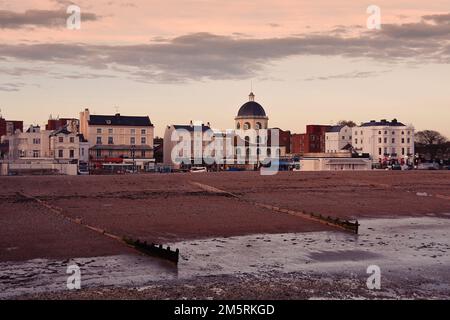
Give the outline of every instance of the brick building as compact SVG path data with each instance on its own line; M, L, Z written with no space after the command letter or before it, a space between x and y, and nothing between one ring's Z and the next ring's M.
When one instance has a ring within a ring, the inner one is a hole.
M17 130L21 130L19 131L23 132L23 121L13 121L7 120L1 117L0 118L0 137L5 136L13 135L16 131Z
M306 133L302 134L295 134L291 135L291 153L295 154L316 153L325 153L325 142L326 132L332 127L327 125L307 125L306 129Z

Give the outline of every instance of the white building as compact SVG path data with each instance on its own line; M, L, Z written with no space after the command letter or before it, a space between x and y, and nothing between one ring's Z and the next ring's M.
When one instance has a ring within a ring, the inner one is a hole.
M89 142L90 146L90 160L93 161L106 163L112 160L123 159L124 162L129 161L139 162L139 166L145 166L145 163L154 162L153 151L154 127L148 116L124 116L119 114L111 115L91 115L89 109L85 109L80 115L80 131Z
M414 148L414 138L415 130L412 125L405 125L394 118L392 121L382 120L378 122L374 120L363 124L360 126L352 128L352 146L356 152L369 154L373 163L390 163L394 162L403 163L412 163L415 151Z
M41 130L39 126L30 126L26 132L22 132L18 131L11 135L7 136L3 136L2 141L4 143L9 143L9 151L7 157L8 160L14 160L24 158L51 158L50 147L50 141L49 137L52 131Z
M347 126L333 126L326 132L325 143L325 149L326 153L333 153L342 152L345 147L352 144L352 129Z

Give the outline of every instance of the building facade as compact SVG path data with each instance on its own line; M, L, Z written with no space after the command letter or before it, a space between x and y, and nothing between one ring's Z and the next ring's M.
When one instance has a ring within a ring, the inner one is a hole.
M329 128L325 135L325 153L335 153L344 151L347 146L352 144L352 129L347 126L334 126Z
M7 120L3 118L0 115L0 138L3 136L8 136L12 135L18 131L23 132L23 121L15 121Z
M415 130L412 125L406 125L400 122L396 118L391 121L384 120L378 121L373 120L360 126L352 128L352 143L353 147L356 152L369 154L373 163L388 164L394 163L409 164L413 162L415 153L414 144L414 138Z
M327 125L307 125L306 129L306 133L302 134L296 134L292 135L291 140L291 153L293 154L302 155L306 153L324 153L326 150L325 139L326 141L326 132L332 127Z
M154 127L148 116L124 116L119 114L111 115L91 115L89 109L85 109L80 115L80 133L89 141L90 147L89 155L90 161L105 162L111 161L116 162L120 160L130 159L142 161L153 159L153 149Z

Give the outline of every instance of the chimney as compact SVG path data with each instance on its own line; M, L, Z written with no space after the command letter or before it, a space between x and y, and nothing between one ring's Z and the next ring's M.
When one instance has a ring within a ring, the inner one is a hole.
M397 123L398 121L395 117L392 121L392 123Z
M120 113L116 113L115 116L116 117L120 117Z
M193 121L191 119L190 124L190 126L193 127Z
M207 122L207 127L211 127L210 122Z

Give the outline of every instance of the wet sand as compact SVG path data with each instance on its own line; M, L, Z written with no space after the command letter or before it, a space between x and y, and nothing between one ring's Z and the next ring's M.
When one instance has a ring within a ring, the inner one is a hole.
M448 273L441 271L438 261L448 263L448 242L431 241L416 245L416 239L411 235L413 226L405 225L395 233L403 241L401 247L389 234L388 240L370 231L373 247L364 242L364 234L351 241L353 236L322 224L255 206L256 202L293 210L317 213L350 219L375 219L383 223L383 229L395 225L390 219L414 217L419 219L418 229L427 224L429 220L450 221L450 172L395 172L376 171L372 172L351 172L283 173L270 177L251 172L192 174L71 177L0 177L0 261L3 270L14 270L22 264L26 265L16 283L14 274L0 274L3 292L17 291L14 297L35 293L21 290L32 284L36 272L44 278L38 297L61 298L150 298L192 296L196 290L188 288L197 282L197 297L202 297L218 283L222 283L223 294L210 294L216 298L240 298L233 293L237 286L248 286L247 279L258 278L255 289L260 298L276 297L291 274L295 282L311 291L288 290L284 296L333 298L322 290L329 282L322 279L329 275L345 288L347 283L351 297L375 297L374 293L355 285L347 270L340 267L355 258L365 263L378 259L380 253L406 254L410 258L404 263L417 266L418 274L425 270L431 270L441 278L424 280L428 289L418 286L420 276L390 278L391 287L400 289L393 293L391 297L414 297L413 293L419 296L448 295L448 285L439 286L448 283ZM141 255L120 243L61 217L34 201L23 198L20 193L26 194L62 209L63 215L104 230L120 237L125 236L172 245L181 249L183 259L178 269L165 268L163 273L158 261ZM46 281L53 284L55 273L62 279L66 278L65 270L67 263L78 259L99 277L90 277L91 285L81 292L73 293L66 292L61 296L47 293L59 289L46 286ZM137 277L132 279L122 274L104 277L104 270L109 264L132 271ZM191 183L196 182L238 195L239 199L216 192L208 192ZM238 268L227 266L230 262L253 260L252 267L237 264ZM316 269L304 268L319 263L330 268L318 274ZM292 251L296 253L294 262L278 254ZM331 246L318 250L309 250L322 241ZM425 259L421 254L425 249L420 246L429 246L430 256ZM448 238L449 227L435 227ZM189 267L193 276L179 278ZM156 269L163 278L152 279L151 275ZM194 279L209 274L211 281ZM274 285L270 277L279 278L279 285ZM245 244L243 239L262 238ZM400 286L411 286L411 290L401 291ZM249 255L254 249L264 255ZM213 240L225 239L226 246ZM382 261L392 264L387 257L382 255ZM146 290L144 278L151 282ZM283 234L296 240L280 238ZM246 271L243 277L237 270ZM135 289L130 283L140 284ZM265 253L274 251L274 257ZM332 288L330 292L342 292ZM280 265L274 267L275 259ZM241 293L249 291L242 287ZM192 261L203 262L203 266Z

